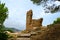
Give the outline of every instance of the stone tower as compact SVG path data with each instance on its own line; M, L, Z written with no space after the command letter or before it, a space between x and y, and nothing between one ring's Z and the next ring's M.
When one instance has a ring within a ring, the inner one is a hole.
M29 28L29 25L31 25L32 19L32 14L33 16L32 11L33 10L31 10L27 12L26 21L26 30L30 29Z
M29 10L27 13L26 20L26 30L30 31L38 28L41 28L42 24L43 18L37 19L32 19L33 14L32 11L33 10Z

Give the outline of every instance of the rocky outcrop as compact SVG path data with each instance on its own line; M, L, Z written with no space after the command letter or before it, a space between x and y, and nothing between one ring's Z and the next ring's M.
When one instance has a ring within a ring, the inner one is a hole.
M60 40L60 24L53 24L55 25L50 25L48 29L46 30L41 34L35 36L30 39L33 40Z

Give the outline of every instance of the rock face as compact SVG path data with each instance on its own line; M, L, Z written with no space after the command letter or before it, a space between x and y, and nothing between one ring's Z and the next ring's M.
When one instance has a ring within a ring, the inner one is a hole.
M27 12L26 21L26 30L30 31L35 29L39 27L40 29L42 25L43 18L37 19L32 19L33 14L32 10L30 10Z

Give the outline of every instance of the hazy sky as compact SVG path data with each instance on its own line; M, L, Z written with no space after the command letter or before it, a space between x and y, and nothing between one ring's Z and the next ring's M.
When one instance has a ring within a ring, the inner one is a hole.
M49 14L51 13L45 14L42 6L41 5L39 6L35 5L29 0L0 0L4 3L5 3L9 10L9 13L7 14L9 14L7 19L6 20L4 24L6 27L11 27L16 28L22 30L20 29L25 29L26 27L26 12L31 9L33 10L33 19L38 19L42 17L43 19L43 25L45 26L49 24L53 23L54 20L58 17L60 17L60 12L58 12L54 14Z

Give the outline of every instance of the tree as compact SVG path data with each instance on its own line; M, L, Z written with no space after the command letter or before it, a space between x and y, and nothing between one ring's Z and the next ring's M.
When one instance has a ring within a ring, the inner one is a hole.
M8 9L9 8L5 7L5 3L0 3L0 40L7 40L8 36L6 33L4 33L5 28L4 30L5 26L3 24L5 20L8 16L7 11L8 13Z
M40 5L42 1L45 2L48 0L30 0L35 4Z
M9 8L5 7L5 3L0 3L0 25L4 25L3 24L5 20L8 16L7 11L8 13L8 9Z
M43 8L44 6L45 13L50 13L48 12L54 13L60 10L60 0L30 0L34 3L32 4L40 5L40 4L44 5Z
M52 23L55 24L60 24L60 18L58 18Z
M5 26L3 24L5 20L8 16L7 11L8 13L8 9L9 8L5 7L5 3L1 3L0 1L0 31L3 30L4 30Z
M5 33L0 32L0 40L8 40L8 35Z
M0 31L3 31L5 27L3 24L5 20L8 16L7 11L8 13L8 9L9 8L5 7L5 3L0 3Z

